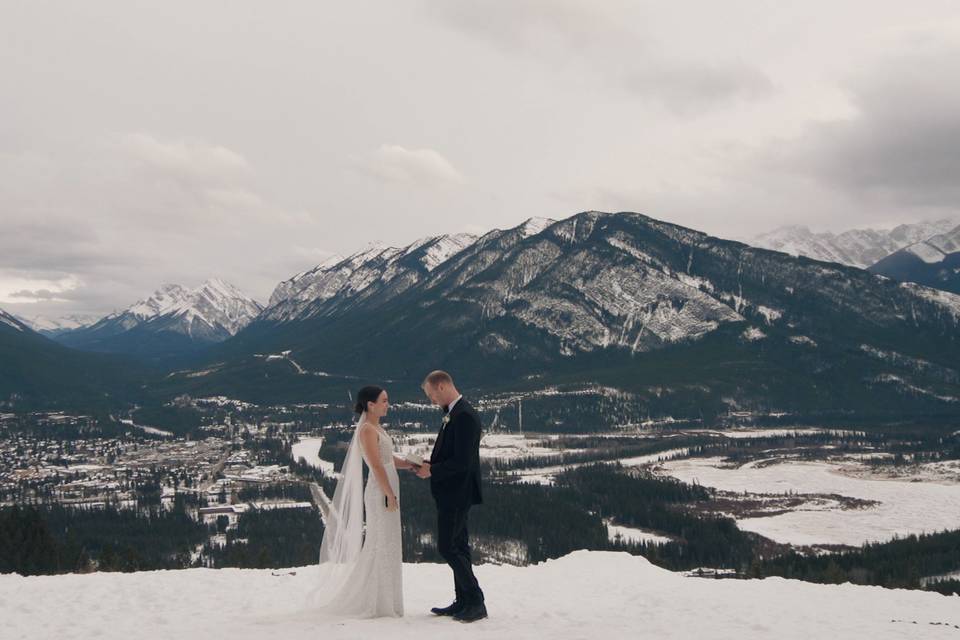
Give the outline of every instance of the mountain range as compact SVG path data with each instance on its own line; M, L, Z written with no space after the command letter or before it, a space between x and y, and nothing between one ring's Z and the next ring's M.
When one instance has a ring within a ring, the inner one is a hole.
M812 232L808 227L799 225L784 226L748 239L748 243L754 246L780 251L794 255L800 255L827 262L835 262L863 268L867 268L897 251L953 229L960 221L951 218L899 225L891 229L853 229L837 234L830 232Z
M427 371L437 367L459 372L469 387L489 391L589 384L611 389L651 412L688 416L737 410L830 411L893 414L899 412L956 412L960 389L955 363L960 360L960 296L880 277L858 268L797 257L718 238L638 214L588 211L560 221L531 220L511 230L494 230L455 250L428 270L416 261L417 244L401 249L377 247L316 268L278 286L265 312L232 338L208 348L187 367L166 377L158 388L165 393L230 394L259 402L345 396L357 379L407 381L412 389Z
M49 337L55 337L63 333L91 325L98 320L97 316L86 314L70 314L54 318L43 315L35 315L27 317L23 316L16 316L18 320L22 322L35 331Z
M437 236L398 248L376 245L348 257L331 259L278 285L264 310L218 281L197 289L231 294L237 312L214 333L209 315L200 321L198 295L173 286L80 332L99 340L98 348L121 350L123 340L146 340L144 331L164 322L177 329L152 335L210 338L199 351L194 344L171 357L170 344L145 346L167 349L164 361L139 344L140 355L153 359L158 374L143 380L144 395L161 402L179 394L224 395L261 403L340 400L362 380L394 384L399 397L416 394L423 375L434 368L449 369L471 393L600 389L598 409L630 405L634 414L708 420L731 411L784 412L804 416L858 416L864 419L956 415L960 402L960 296L919 285L903 283L857 268L794 256L715 237L639 214L587 211L563 220L531 219L514 228L473 236ZM561 403L542 409L552 421L570 420L570 405Z
M124 310L114 312L91 324L67 331L58 332L55 337L62 344L79 349L104 352L125 353L150 358L171 357L194 351L200 347L227 339L251 322L263 310L261 305L227 282L213 278L192 289L175 284L165 284L147 298L139 301Z

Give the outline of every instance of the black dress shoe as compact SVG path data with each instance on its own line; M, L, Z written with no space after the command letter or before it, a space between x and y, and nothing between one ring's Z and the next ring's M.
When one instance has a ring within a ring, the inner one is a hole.
M484 603L480 603L466 606L463 610L453 616L455 620L467 623L486 618L488 614Z
M439 616L453 616L461 611L466 607L465 603L455 602L446 607L435 607L431 609L432 613Z

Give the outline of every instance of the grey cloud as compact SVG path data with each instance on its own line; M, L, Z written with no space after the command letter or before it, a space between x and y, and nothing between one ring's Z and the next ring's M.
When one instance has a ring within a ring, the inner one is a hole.
M520 52L540 59L552 68L582 65L585 75L594 75L607 83L636 97L659 103L677 115L694 116L735 99L760 99L774 92L776 86L764 72L741 62L725 63L708 57L688 59L675 58L664 52L643 30L644 20L656 18L624 11L618 16L604 15L604 10L617 6L570 0L515 0L478 3L467 0L428 0L426 6L430 15L447 26L492 43L510 52Z
M669 109L680 115L696 115L717 105L740 98L745 99L761 98L772 93L776 89L770 78L756 69L744 65L727 67L705 64L664 64L662 68L638 69L626 74L623 83L631 91L660 100Z
M858 113L847 119L811 124L801 138L770 151L770 159L779 167L804 173L826 185L843 190L854 197L902 205L941 208L960 208L960 85L954 79L960 75L960 46L938 47L906 51L885 58L853 78L849 89L851 102Z
M49 300L61 298L61 294L45 289L41 289L37 290L25 290L15 291L8 294L10 297L17 298L22 298L34 300Z

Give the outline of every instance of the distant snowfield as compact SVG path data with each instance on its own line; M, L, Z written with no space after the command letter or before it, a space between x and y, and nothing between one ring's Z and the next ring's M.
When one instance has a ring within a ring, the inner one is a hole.
M776 578L757 580L719 580L690 578L655 567L644 559L623 553L578 551L560 559L528 567L481 565L475 570L485 593L490 618L468 625L429 614L429 607L448 604L452 595L451 573L444 564L404 565L405 617L358 620L325 617L302 607L306 594L316 578L316 567L295 568L296 575L271 575L271 570L211 569L30 577L0 574L0 635L6 640L32 638L172 639L353 639L388 638L392 640L450 638L532 639L553 638L561 640L587 638L729 639L894 638L954 638L960 628L960 598L933 593L849 585L820 585Z
M526 468L517 470L513 472L521 482L552 486L555 482L555 476L564 471L584 466L596 464L614 464L618 463L625 467L638 467L665 461L675 457L688 455L689 448L678 448L645 455L609 460L603 460L537 468Z
M504 461L525 458L546 457L581 452L586 450L574 448L561 449L544 446L545 441L557 439L558 435L528 435L502 432L485 434L481 439L479 453L482 460L500 460ZM436 433L425 433L421 434L404 434L396 447L401 454L412 453L428 457L432 448L432 444L436 437Z
M768 517L737 519L741 529L758 533L776 541L801 545L830 544L859 545L867 541L887 541L897 534L908 534L960 528L960 484L935 482L932 478L921 482L898 479L877 479L851 476L841 469L850 467L852 463L791 461L758 467L752 462L736 469L718 467L722 458L700 458L669 461L660 466L662 472L686 482L696 481L703 485L729 491L760 493L780 493L791 491L802 493L834 494L879 501L879 505L863 509L843 510L809 504L799 510Z
M604 519L604 523L607 527L608 537L611 541L621 540L625 542L656 544L665 544L672 541L671 538L646 530L616 524L610 519Z
M334 470L334 463L319 458L319 450L322 445L324 437L310 437L308 438L302 438L292 445L291 449L291 453L294 460L304 458L307 464L322 471L326 474L333 474Z

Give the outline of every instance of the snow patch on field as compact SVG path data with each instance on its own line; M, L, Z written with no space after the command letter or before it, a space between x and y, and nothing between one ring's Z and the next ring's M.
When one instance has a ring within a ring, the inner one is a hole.
M886 541L895 536L960 528L960 485L892 479L874 479L851 477L840 463L821 461L791 461L761 466L750 463L737 468L722 467L722 458L702 458L668 461L659 467L659 471L687 482L692 482L726 491L760 493L836 494L880 502L874 507L853 510L827 509L809 504L789 513L767 517L738 519L740 529L756 532L779 542L801 545L834 544L859 545L868 541Z
M304 458L308 465L320 470L325 474L329 475L334 473L334 463L319 458L319 450L324 440L323 437L300 438L291 448L292 458L297 461L300 458Z

